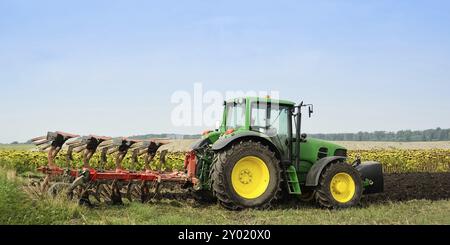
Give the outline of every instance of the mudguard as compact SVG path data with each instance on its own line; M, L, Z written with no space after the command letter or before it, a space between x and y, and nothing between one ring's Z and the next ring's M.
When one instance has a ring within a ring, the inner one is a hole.
M241 132L226 138L222 138L218 140L212 145L212 149L213 151L217 151L222 149L226 147L239 140L249 139L253 139L256 141L260 141L263 143L267 144L269 148L273 151L274 151L278 158L280 156L280 152L279 151L268 136L262 133L255 132L251 131L246 131L248 132Z
M363 162L355 168L360 172L363 182L364 182L368 181L369 185L365 186L363 194L370 194L379 193L384 191L384 183L382 167L381 163L373 161L366 161L368 162Z
M211 144L211 142L209 138L203 138L205 139L200 139L194 142L190 147L191 150L197 150L205 146L206 145Z
M336 161L345 161L347 157L337 156L332 156L330 157L326 157L322 158L315 163L313 165L309 171L306 178L306 186L317 186L319 182L319 179L323 169L329 164Z

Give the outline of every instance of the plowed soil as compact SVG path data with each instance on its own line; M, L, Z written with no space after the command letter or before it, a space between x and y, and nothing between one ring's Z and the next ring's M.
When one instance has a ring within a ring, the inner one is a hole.
M396 202L412 200L416 199L437 200L450 199L450 172L444 173L412 173L390 174L384 174L384 193L368 195L363 198L363 203L379 203L391 201Z

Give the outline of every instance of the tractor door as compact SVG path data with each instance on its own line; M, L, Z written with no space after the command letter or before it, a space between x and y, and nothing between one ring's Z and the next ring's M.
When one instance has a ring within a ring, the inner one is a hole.
M250 117L251 121L250 128L251 130L263 133L270 137L272 141L276 146L279 150L281 154L281 161L291 161L291 152L292 126L291 111L290 107L277 104L273 103L257 102L252 102L251 107L251 113Z

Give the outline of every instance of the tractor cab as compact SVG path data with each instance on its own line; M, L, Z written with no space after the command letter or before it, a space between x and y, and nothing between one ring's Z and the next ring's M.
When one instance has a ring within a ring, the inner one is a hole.
M299 166L302 161L308 161L304 164L311 166L314 162L320 158L328 156L334 156L336 152L339 154L347 151L344 147L328 142L316 139L306 139L307 135L301 132L301 126L302 108L307 107L307 112L310 117L313 112L313 106L302 102L298 105L291 101L256 97L246 97L224 102L224 111L222 123L219 132L223 140L240 137L256 137L256 139L266 139L272 150L276 152L278 158L283 162L287 164L294 163ZM300 154L300 147L304 147L309 150Z
M222 124L220 130L223 133L222 138L228 138L240 134L254 134L267 139L274 143L279 152L279 156L284 160L290 160L290 156L292 145L292 121L295 105L292 101L276 100L269 98L247 97L245 98L239 98L231 101L225 102L225 106Z

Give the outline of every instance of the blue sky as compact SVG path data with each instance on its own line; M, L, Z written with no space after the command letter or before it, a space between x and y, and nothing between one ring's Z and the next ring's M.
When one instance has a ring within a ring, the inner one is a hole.
M115 136L165 132L194 133L201 131L201 127L171 127L170 114L174 106L170 101L171 95L178 90L193 91L193 83L202 83L205 90L279 90L281 97L296 101L304 100L315 105L315 115L304 122L305 131L313 133L352 132L382 130L418 129L450 126L450 1L369 1L132 1L46 1L0 0L0 142L23 141L51 130L62 130L82 134L92 133Z

